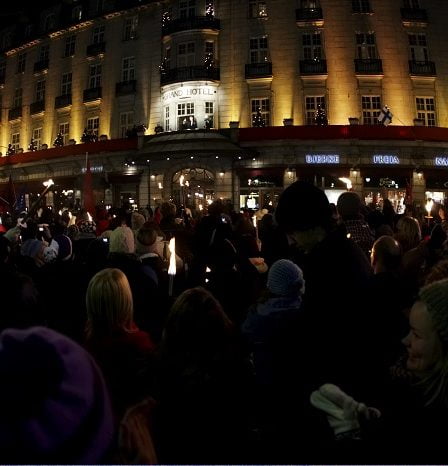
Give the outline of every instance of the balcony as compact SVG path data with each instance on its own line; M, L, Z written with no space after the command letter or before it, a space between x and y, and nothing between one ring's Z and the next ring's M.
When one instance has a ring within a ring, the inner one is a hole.
M116 96L121 96L125 95L134 94L136 93L136 85L137 81L135 80L131 80L129 81L124 81L116 83Z
M264 62L262 63L253 63L245 65L245 78L248 79L265 78L272 77L272 62Z
M70 94L64 94L66 95L61 95L56 97L55 100L55 109L63 108L71 105L72 103L72 95Z
M94 57L102 54L105 53L105 42L101 42L99 43L95 43L88 45L86 51L86 55L89 57Z
M356 74L373 75L383 74L382 63L382 59L355 59L355 70Z
M92 88L84 90L83 93L83 101L84 103L94 101L102 98L102 87L95 87L97 88Z
M416 23L427 23L428 19L426 10L422 9L412 8L401 8L401 16L402 20L405 25L410 25Z
M323 25L324 20L323 19L323 14L321 8L301 8L296 10L296 22L300 24L306 25L308 23L319 25Z
M409 71L411 75L424 76L436 76L436 70L435 63L431 61L421 62L423 61L415 61L409 60Z
M325 59L318 60L300 60L299 65L301 75L320 75L327 74L327 65Z
M40 73L48 69L49 67L49 59L45 59L34 63L33 69L33 73Z
M192 16L194 17L183 18L172 20L169 23L162 27L162 35L164 36L172 34L178 32L196 29L203 29L220 30L220 20L213 17L205 16Z
M12 108L9 110L8 119L10 121L17 119L21 117L22 117L22 107L14 107L16 108Z
M170 69L165 72L166 73L161 74L161 85L164 85L176 82L198 80L219 81L220 77L220 68L212 68L208 69L204 66L189 66L185 67Z
M45 108L45 101L43 100L39 100L41 101L37 101L30 104L30 115L37 114L44 112Z

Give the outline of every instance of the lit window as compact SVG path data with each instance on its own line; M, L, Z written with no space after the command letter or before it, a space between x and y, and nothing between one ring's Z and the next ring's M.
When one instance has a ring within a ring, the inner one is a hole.
M265 1L251 0L249 0L249 17L252 18L266 18L268 15L267 10L267 6Z
M87 119L87 129L90 134L94 134L97 136L98 136L99 130L99 117L92 117Z
M270 125L270 98L263 98L261 99L251 99L251 122L253 123L256 116L260 111L265 127Z
M316 113L319 107L325 110L326 106L325 96L305 96L305 125L315 125L315 119Z

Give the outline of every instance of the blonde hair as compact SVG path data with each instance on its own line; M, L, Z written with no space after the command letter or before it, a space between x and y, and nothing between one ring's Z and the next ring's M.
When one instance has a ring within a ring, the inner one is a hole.
M86 335L88 339L98 335L109 335L117 329L121 329L127 331L131 331L133 322L133 299L129 283L125 275L121 270L114 268L106 268L97 273L90 281L88 287L86 295L87 316Z
M398 221L396 227L395 239L400 243L403 252L407 252L407 251L416 247L420 242L422 238L420 225L417 219L413 217L401 217Z

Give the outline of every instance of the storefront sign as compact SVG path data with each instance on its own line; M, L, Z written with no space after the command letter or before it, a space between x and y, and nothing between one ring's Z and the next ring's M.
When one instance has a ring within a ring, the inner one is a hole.
M448 157L444 156L438 156L440 157L435 157L434 161L434 165L437 166L439 166L448 167Z
M94 166L90 167L90 171L93 173L98 173L103 172L103 166L101 165L97 166ZM82 173L86 173L86 167L83 167L81 170Z
M394 155L374 155L372 159L373 163L375 164L396 165L400 164L400 160L398 156Z
M162 102L166 103L172 100L187 99L199 96L208 97L214 96L216 92L214 88L210 86L201 86L195 87L187 86L183 86L164 92L162 95Z
M305 156L305 160L307 164L339 164L340 160L340 159L339 155L333 154L334 155L321 154L318 154L314 155L307 155Z

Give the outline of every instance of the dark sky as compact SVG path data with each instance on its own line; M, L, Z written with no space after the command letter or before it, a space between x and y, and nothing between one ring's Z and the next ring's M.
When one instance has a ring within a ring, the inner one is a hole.
M58 3L58 0L10 0L6 1L2 1L0 9L0 27L4 27L10 25L21 13L28 12L33 12L40 11L48 6L53 4Z

